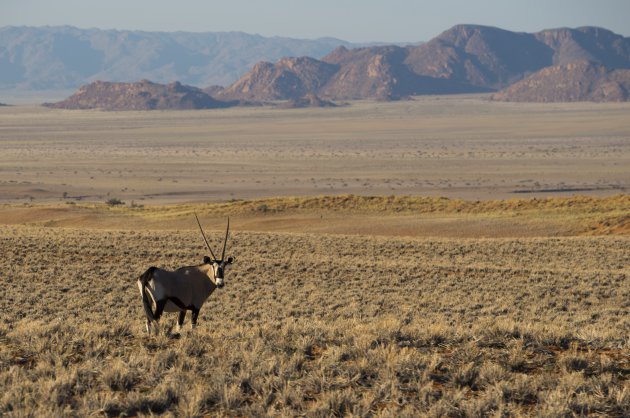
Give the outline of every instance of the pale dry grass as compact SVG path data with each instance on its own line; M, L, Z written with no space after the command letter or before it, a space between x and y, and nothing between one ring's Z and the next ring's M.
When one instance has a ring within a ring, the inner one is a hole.
M401 239L299 234L244 233L236 226L229 252L238 259L223 288L202 310L197 330L151 338L143 333L143 312L134 280L150 264L171 268L198 262L204 253L197 231L112 231L11 226L0 226L1 280L4 291L0 304L0 416L26 416L145 415L159 413L180 416L226 415L389 416L567 416L576 415L627 416L630 412L630 340L628 260L630 241L623 237L545 238L533 239ZM164 322L172 326L176 317L165 315Z

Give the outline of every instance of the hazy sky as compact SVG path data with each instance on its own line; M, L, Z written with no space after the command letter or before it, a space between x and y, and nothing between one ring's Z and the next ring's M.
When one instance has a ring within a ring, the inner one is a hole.
M0 0L0 26L15 26L70 25L83 28L122 29L157 31L240 31L268 36L283 36L305 38L329 36L357 42L378 41L426 41L457 23L472 23L502 27L511 30L532 32L547 28L593 25L605 27L625 36L630 36L630 0L382 0L173 0Z

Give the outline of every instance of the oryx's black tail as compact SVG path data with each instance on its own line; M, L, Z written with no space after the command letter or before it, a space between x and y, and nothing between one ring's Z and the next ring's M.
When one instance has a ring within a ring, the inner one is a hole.
M156 321L155 315L152 309L152 305L146 290L146 287L149 281L152 279L154 271L158 268L155 267L150 267L141 275L139 279L141 283L141 293L143 302L143 306L147 317L150 321Z

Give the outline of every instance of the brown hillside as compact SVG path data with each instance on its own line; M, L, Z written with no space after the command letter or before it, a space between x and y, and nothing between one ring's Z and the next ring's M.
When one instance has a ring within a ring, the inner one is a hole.
M275 64L260 62L238 81L224 90L217 92L216 97L225 100L250 100L263 101L291 99L298 100L308 93L335 100L372 98L386 100L415 95L472 92L478 92L484 90L473 86L462 84L455 80L448 80L423 76L413 73L404 62L408 54L409 49L396 46L383 46L353 49L349 50L343 47L337 48L321 60L304 57L300 58L284 58Z
M327 62L339 65L340 69L319 93L320 95L337 99L351 99L374 98L383 100L396 99L407 96L427 94L444 94L481 91L479 89L453 81L419 75L413 72L405 63L410 49L394 46L362 48L350 50L342 47L335 50L322 59Z
M582 27L576 29L562 28L542 31L534 34L537 40L543 43L553 50L552 65L560 65L572 62L585 60L599 63L610 68L630 68L630 40L605 29L596 27Z
M427 43L412 48L405 62L411 70L418 74L460 82L487 89L495 89L503 87L521 78L525 73L535 71L552 64L553 51L530 34L512 32L492 27L473 25L457 25L441 34Z
M60 102L44 104L45 106L62 109L91 109L114 110L135 110L202 109L228 107L227 103L216 100L198 88L183 85L177 82L166 85L154 83L146 80L133 83L125 83L97 81L81 87L75 94Z
M399 97L403 81L409 81L410 75L407 69L401 65L407 50L394 46L361 48L351 50L343 49L337 49L331 54L323 58L324 61L341 67L321 93L325 97L330 97L340 99L346 98L350 99L371 98L386 99Z
M484 88L495 89L503 88L538 70L550 66L584 60L593 61L612 68L630 68L630 43L628 39L602 28L592 27L551 29L532 34L512 32L492 27L473 25L457 25L441 34L427 43L410 49L409 55L405 62L414 73L434 77L443 78Z
M630 70L622 69L612 70L598 64L586 61L580 61L567 64L548 67L505 89L493 95L491 99L501 101L530 102L572 102L576 101L615 102L630 100Z
M236 82L224 90L217 93L217 98L231 100L252 100L259 101L276 100L297 99L310 92L314 92L321 88L337 70L336 66L308 57L300 57L298 58L283 58L275 64L267 62L259 62L246 74Z

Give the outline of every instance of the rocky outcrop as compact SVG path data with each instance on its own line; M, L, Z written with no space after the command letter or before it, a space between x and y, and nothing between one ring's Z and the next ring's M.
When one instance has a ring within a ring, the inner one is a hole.
M256 64L253 69L235 83L219 93L216 97L225 100L251 100L262 101L285 100L297 100L310 92L326 99L341 100L370 98L384 100L390 100L413 95L488 91L486 89L465 85L458 82L423 76L413 73L404 62L408 50L402 47L392 46L353 49L338 48L325 57L321 61L310 58L285 58L274 64L263 62Z
M216 100L198 88L183 85L177 82L166 85L154 83L147 80L133 83L121 83L97 81L81 87L75 94L60 102L44 104L48 107L63 109L82 109L121 110L161 110L174 109L178 110L191 109L205 109L227 107L229 103Z
M267 101L278 100L297 99L308 93L317 91L327 83L330 78L338 70L337 66L308 57L301 57L297 58L283 58L274 64L267 62L259 62L239 80L227 88L217 94L216 98L230 100Z
M588 61L578 61L545 68L514 84L492 95L492 100L503 101L526 102L568 102L583 101L606 102L617 102L630 100L630 69L610 69L599 64Z
M606 29L595 27L582 27L574 29L566 28L546 30L533 34L536 39L550 48L553 52L552 61L549 65L561 65L579 61L591 61L610 68L630 68L630 38L625 38Z
M427 43L411 49L405 63L417 74L453 81L486 89L495 89L503 87L521 78L523 74L537 70L551 63L551 50L539 42L530 34L512 32L496 28L473 25L458 25L446 31Z

